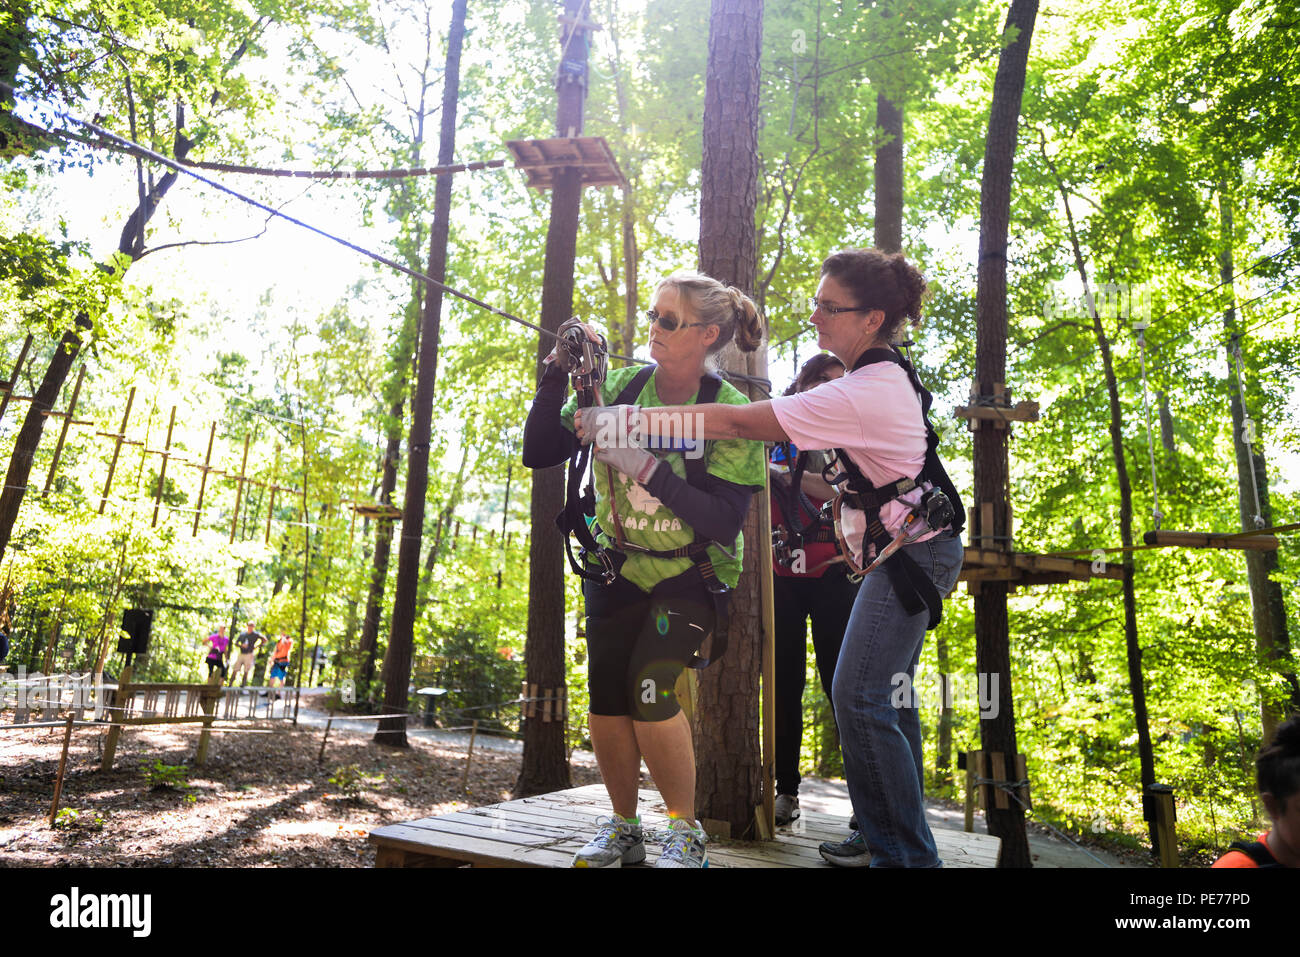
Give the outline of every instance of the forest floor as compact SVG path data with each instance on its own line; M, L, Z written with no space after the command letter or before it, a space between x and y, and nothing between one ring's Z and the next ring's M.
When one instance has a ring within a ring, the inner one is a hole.
M509 800L521 765L517 741L479 737L466 792L460 786L466 759L465 736L410 727L408 750L375 745L368 731L332 729L323 762L318 763L325 715L308 709L314 701L305 695L298 731L281 722L241 722L239 727L270 731L262 734L213 732L206 766L192 767L199 732L171 727L134 728L122 734L112 772L98 770L107 729L81 728L74 733L59 807L70 809L56 828L49 827L49 814L64 733L62 727L0 733L0 867L202 867L370 867L376 854L366 837L375 827ZM1037 867L1150 867L1150 856L1089 839L1094 859L1029 823L1030 840ZM804 778L805 808L848 817L847 791L842 781ZM932 827L961 827L960 804L929 798L926 811ZM601 782L591 754L575 753L570 772L573 787ZM171 786L153 784L150 773L155 763L184 767L187 779ZM345 794L340 768L359 778L356 797ZM1186 860L1184 865L1205 866L1201 860ZM642 787L654 787L643 771Z
M411 735L409 750L380 746L365 735L332 730L323 762L317 763L323 732L310 726L294 731L283 722L241 722L240 727L272 730L269 734L212 733L206 766L192 767L198 732L160 727L134 728L122 734L112 772L98 770L105 730L81 728L74 732L60 805L73 811L61 826L49 827L49 815L64 734L61 728L0 733L0 867L168 867L369 867L376 853L365 837L374 827L508 800L521 766L518 754L476 746L467 792L460 789L466 758L466 748ZM147 773L157 761L189 770L184 787L152 786ZM350 764L367 777L358 798L349 798L330 778ZM572 786L600 783L595 767L573 762Z

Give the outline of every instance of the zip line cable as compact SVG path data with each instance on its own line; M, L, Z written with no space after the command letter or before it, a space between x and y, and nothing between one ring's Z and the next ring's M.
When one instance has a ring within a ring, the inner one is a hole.
M401 264L389 258L280 211L214 180L199 174L187 166L111 132L95 123L78 118L63 111L55 110L55 115L84 127L109 140L107 144L92 143L88 144L112 148L110 144L116 144L123 149L136 149L140 157L187 175L212 188L231 196L272 216L283 219L426 284L487 311L559 341L558 334L491 305L471 295ZM726 378L755 385L770 395L771 383L768 379L720 369L718 373ZM640 365L652 365L648 360L607 352L609 358ZM58 136L59 131L46 131Z
M368 249L274 208L221 183L198 173L189 167L108 130L93 122L82 119L60 110L54 110L54 115L87 129L104 139L107 144L137 150L140 157L188 176L214 189L277 218L283 219L419 281L501 317L559 341L558 334L491 305L471 295L410 268L386 256ZM650 364L645 360L609 353L611 358L639 364Z
M1168 309L1158 316L1148 322L1153 323L1180 312L1208 294L1245 276L1261 266L1300 246L1300 243L1292 243L1275 253L1260 259L1229 277ZM1057 368L1064 368L1086 360L1090 356L1059 364ZM1008 356L1024 349L1034 340L1029 341L1008 351ZM1175 338L1159 344L1163 346L1177 339ZM1200 325L1197 330L1204 327ZM1096 297L1092 295L1094 302Z

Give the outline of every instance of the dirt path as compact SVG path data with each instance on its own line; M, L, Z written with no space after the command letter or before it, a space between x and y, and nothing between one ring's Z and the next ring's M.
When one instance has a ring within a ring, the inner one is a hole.
M374 853L365 837L372 827L509 799L519 768L519 755L476 746L468 793L460 790L466 749L413 736L409 750L378 746L361 734L331 734L324 763L316 763L323 733L315 727L292 731L282 723L256 722L239 725L275 731L271 734L213 734L207 766L189 769L188 790L150 787L145 771L155 763L190 766L198 732L154 728L128 731L122 735L113 772L98 771L104 729L80 729L74 736L61 804L77 813L72 826L50 829L48 817L63 736L62 729L0 732L0 866L243 866L357 867L373 865ZM348 764L369 777L358 800L349 799L328 779ZM573 786L599 782L596 770L575 765Z

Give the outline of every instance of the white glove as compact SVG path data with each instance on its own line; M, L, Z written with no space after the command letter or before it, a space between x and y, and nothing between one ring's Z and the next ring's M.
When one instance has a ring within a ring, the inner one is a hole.
M640 406L635 405L617 405L613 406L596 406L578 409L575 413L575 431L583 444L590 444L594 441L601 448L627 448L641 446L645 439Z
M597 446L594 456L597 461L607 465L630 477L643 486L647 484L659 464L659 460L652 454L645 450L634 446L618 448Z

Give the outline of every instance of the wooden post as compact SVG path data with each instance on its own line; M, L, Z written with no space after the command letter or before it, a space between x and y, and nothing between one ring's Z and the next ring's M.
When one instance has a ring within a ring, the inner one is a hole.
M54 479L69 429L72 424L79 424L88 425L93 423L88 420L75 420L75 412L85 373L85 364L80 367L74 387L68 409L65 413L58 413L51 411L44 413L50 417L60 417L64 419L55 448L52 461L42 493L43 496L48 493Z
M974 827L975 785L977 769L981 752L977 751L966 752L963 758L965 773L964 831L973 833Z
M121 449L123 444L126 444L126 431L137 387L132 386L129 392L126 406L118 433L96 433L115 440L114 449L101 498L98 513L102 515L105 510Z
M471 766L474 746L477 732L478 720L472 720L471 734L467 754L466 762L462 778L461 787L462 792L467 792L467 784Z
M17 386L17 378L34 338L30 334L26 336L12 374L9 379L0 389L4 393L0 401L0 419L2 419L13 394L14 390Z
M57 774L53 800L50 812L50 827L54 826L63 784L68 754L74 723L75 713L69 713L67 720L65 734L60 762Z
M1180 868L1175 822L1176 813L1172 786L1161 784L1153 784L1146 789L1144 795L1144 816L1148 822L1153 822L1160 865L1164 868Z
M240 471L236 481L236 501L234 507L229 542L233 544L236 536L239 514L243 496L243 492L246 481L246 471L251 435L246 433Z
M123 707L129 696L129 688L132 676L132 666L128 665L124 667L118 682L117 692L114 696L112 708L110 712L110 726L104 748L101 764L101 771L110 771L112 767L116 749L122 728L121 721L123 714Z
M200 488L196 504L195 516L193 526L192 537L196 537L200 520L202 514L203 502L208 476L212 470L210 465L215 434L216 422L214 421L211 426L204 463L201 467L201 479Z
M775 631L774 586L771 548L765 547L757 550L761 605L763 642L762 653L762 819L759 823L759 839L771 839L775 832L775 776ZM764 468L764 496L758 512L759 528L758 540L765 543L772 541L770 495L770 471Z
M167 464L170 457L170 451L176 414L176 406L172 405L164 449L161 453L161 463L157 491L155 497L155 504L152 517L151 527L156 527L165 484Z
M328 718L326 728L323 737L319 753L318 754L318 764L323 761L326 745L332 725L332 715Z
M195 761L195 766L202 766L206 763L210 734L210 729L213 722L222 679L220 670L213 670L207 681L208 688L200 693L200 704L205 717L202 722L203 730L201 731Z

